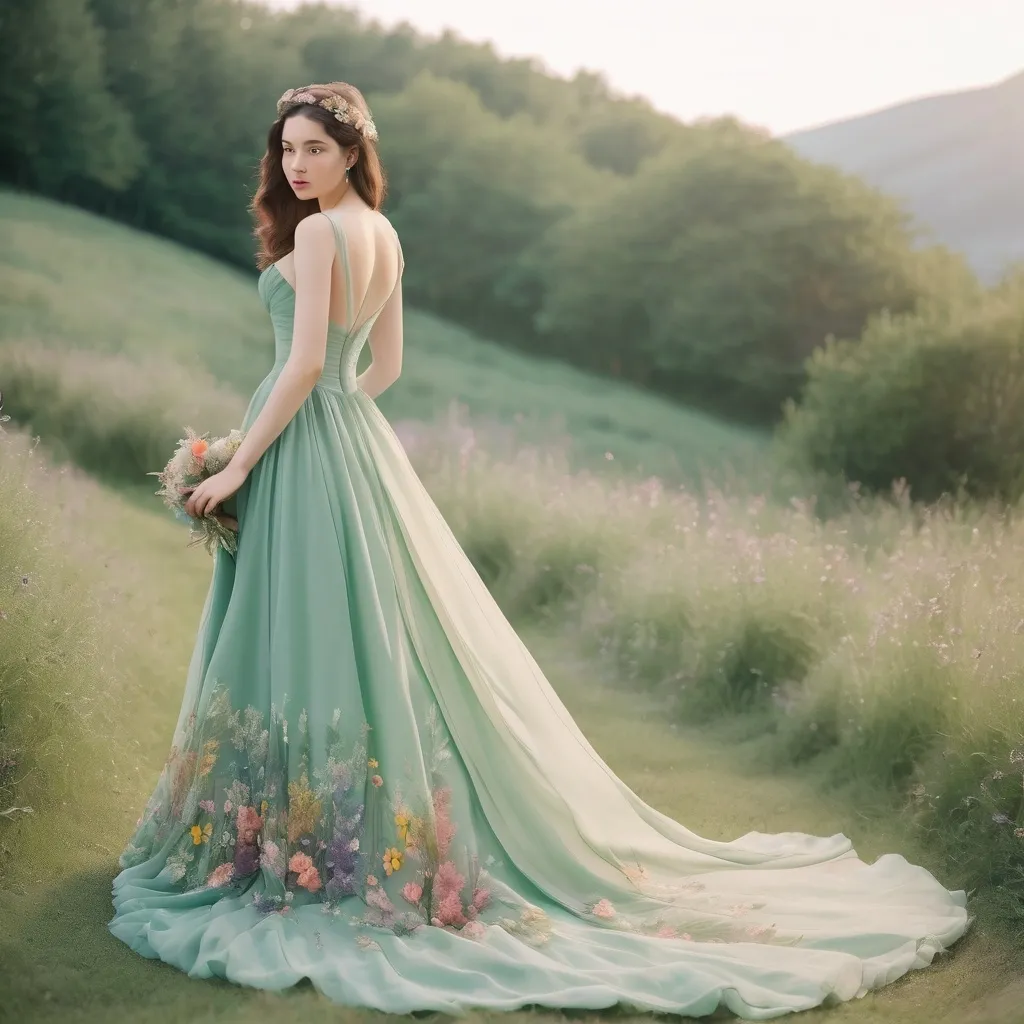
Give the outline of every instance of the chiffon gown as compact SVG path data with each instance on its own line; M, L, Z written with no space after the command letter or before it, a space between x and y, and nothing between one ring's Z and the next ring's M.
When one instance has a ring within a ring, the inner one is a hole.
M237 495L238 552L217 551L169 756L119 865L110 930L134 950L198 977L281 991L305 979L332 1001L392 1012L612 1006L702 1016L723 1008L752 1021L858 997L932 961L964 933L970 923L964 891L948 891L927 871L892 853L865 864L845 836L750 832L728 842L705 839L643 801L620 780L588 742L491 596L428 494L376 403L356 383L356 361L382 307L354 296L349 231L329 212L347 284L347 325L330 324L324 373L295 416L258 462ZM242 427L252 424L289 352L294 309L294 290L275 265L262 272L258 287L274 328L276 362L253 396ZM395 288L404 268L397 235L378 213L396 255Z

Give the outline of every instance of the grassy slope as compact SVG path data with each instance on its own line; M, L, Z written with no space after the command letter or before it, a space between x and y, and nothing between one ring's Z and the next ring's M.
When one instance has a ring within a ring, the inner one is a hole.
M247 275L189 250L82 211L34 197L0 190L0 218L6 241L0 252L0 347L27 343L144 363L149 375L174 367L173 380L191 372L237 393L244 402L272 364L273 341L268 317L256 293L255 275ZM767 441L763 435L730 426L619 383L585 374L566 365L513 352L427 314L407 310L405 361L402 377L379 401L390 420L431 420L447 412L453 400L461 404L475 421L486 421L528 443L572 437L574 467L599 466L692 480L704 467L721 476L729 466L741 478L757 467ZM359 369L370 359L366 349Z
M331 1007L306 985L278 997L217 982L200 982L162 964L141 959L108 934L109 888L117 855L151 789L167 751L210 569L209 558L198 549L183 554L183 530L77 473L63 473L41 482L47 502L59 510L59 530L72 571L77 566L99 591L108 618L102 628L123 641L111 680L111 721L95 752L106 784L82 791L75 820L41 819L26 824L25 854L0 897L0 1020L47 1022L242 1022L254 1014L273 1022L370 1019L370 1014ZM571 639L530 632L523 635L583 728L615 771L648 801L702 833L724 839L752 830L773 831L847 832L867 860L892 849L935 868L894 817L871 818L840 798L822 796L811 780L794 773L770 775L758 769L758 742L735 724L718 732L670 725L660 706L639 694L617 691L573 651ZM941 961L863 1000L831 1010L800 1015L809 1024L847 1021L884 1024L990 1024L1013 1021L1020 995L1019 966L984 922ZM529 1018L565 1019L556 1014L530 1012Z

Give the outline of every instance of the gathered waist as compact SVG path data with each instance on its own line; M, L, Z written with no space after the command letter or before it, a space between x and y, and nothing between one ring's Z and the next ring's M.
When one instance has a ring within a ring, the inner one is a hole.
M355 371L345 375L344 379L331 371L325 370L314 385L315 388L346 396L350 396L360 391L356 379ZM280 373L286 363L286 359L279 359L274 363L268 376L275 376Z

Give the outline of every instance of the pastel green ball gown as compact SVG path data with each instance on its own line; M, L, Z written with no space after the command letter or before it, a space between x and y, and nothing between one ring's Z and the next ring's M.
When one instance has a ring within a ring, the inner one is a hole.
M348 244L339 217L329 214L348 281L350 324L329 326L326 369L302 407L261 458L237 495L238 553L217 552L170 754L115 877L112 933L145 957L159 958L191 975L279 991L306 978L336 1003L388 1011L605 1007L613 1005L702 1016L724 1007L752 1021L854 998L928 964L967 930L965 892L947 890L927 871L894 854L864 864L844 836L748 833L727 843L705 839L645 803L614 774L584 737L462 551L374 401L356 385L356 362L380 309L365 316L352 291ZM274 325L277 361L253 397L242 428L260 411L289 352L295 293L275 266L260 277L259 290Z

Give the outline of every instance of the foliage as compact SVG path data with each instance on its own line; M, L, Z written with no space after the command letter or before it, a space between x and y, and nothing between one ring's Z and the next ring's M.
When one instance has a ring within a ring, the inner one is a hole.
M544 278L550 282L540 316L544 331L570 349L574 359L605 370L614 368L648 386L752 421L773 421L783 400L800 386L805 360L829 334L857 335L874 311L912 309L921 293L906 219L899 209L854 179L800 160L781 144L725 124L706 128L706 139L648 162L608 203L581 210L552 229L542 261Z
M928 286L916 270L908 229L894 205L852 179L798 159L781 144L731 119L685 126L639 98L616 95L601 75L551 76L534 60L500 58L489 44L468 43L449 32L426 39L406 25L388 31L345 7L308 3L286 13L244 0L42 0L0 12L0 96L9 115L0 131L0 173L9 184L77 204L249 269L255 245L247 207L278 94L301 82L349 79L365 91L381 131L381 153L392 186L386 209L406 244L409 301L505 345L544 354L751 422L770 423L803 380L804 359L829 333L854 337L872 312L909 310Z
M808 381L799 405L790 402L780 440L789 460L811 471L854 481L871 490L887 491L894 480L905 479L915 497L925 501L962 490L976 498L1016 501L1024 492L1024 466L1019 455L1024 448L1024 276L1023 272L980 296L971 294L952 304L946 299L926 305L919 313L875 317L859 340L831 341L809 360Z

